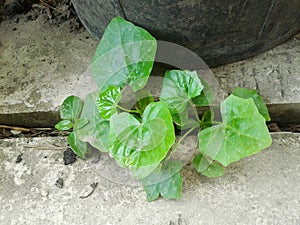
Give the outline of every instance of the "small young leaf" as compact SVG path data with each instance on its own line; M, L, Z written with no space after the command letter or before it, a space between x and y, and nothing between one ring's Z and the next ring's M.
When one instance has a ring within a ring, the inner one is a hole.
M252 98L260 113L266 120L267 121L271 121L270 115L269 114L268 109L262 98L257 92L256 90L252 90L245 88L237 88L233 90L232 94L238 97L246 99L251 98Z
M148 105L143 114L141 123L130 114L126 113L115 114L111 119L110 123L111 129L111 135L110 133L112 149L111 153L116 160L121 166L133 168L135 171L142 167L145 173L140 174L140 178L147 176L155 167L158 164L164 159L170 148L174 144L175 138L174 129L171 115L165 103L161 102L156 102Z
M60 115L62 119L67 120L73 121L79 117L82 107L82 102L80 98L76 96L70 96L66 98L63 103L60 111Z
M214 121L214 111L210 110L209 110L205 112L202 117L202 121L205 122L210 122Z
M142 180L143 185L145 190L147 194L147 198L148 202L150 202L158 198L160 194L163 198L171 199L177 199L177 200L181 198L182 188L182 178L180 174L182 167L181 162L169 161L165 161L163 165L155 170L148 176Z
M203 129L207 129L205 128L211 127L212 123L214 120L214 111L210 110L209 110L205 112L202 117L201 122L201 128Z
M105 152L109 151L109 144L110 146L109 137L109 131L110 129L109 122L104 120L100 117L99 112L96 106L96 99L98 95L98 92L93 92L88 94L85 98L83 109L79 120L88 121L88 123L80 127L76 122L75 124L74 131L77 137L82 141L88 142L94 147L101 151Z
M196 155L193 161L193 165L197 172L201 174L210 178L213 178L223 176L224 172L224 168L220 165L214 162L211 162L211 163L200 154Z
M122 97L121 93L121 89L118 87L109 86L106 91L102 93L101 92L99 96L96 100L96 104L98 108L100 116L105 120L109 120L112 116L113 115L118 112L117 107L118 104Z
M189 117L189 111L188 107L181 113L176 113L172 114L173 121L180 129L185 130L183 129L188 129L194 127L199 126L199 123L194 119Z
M91 67L94 78L101 92L105 91L110 86L124 87L128 83L132 90L135 92L143 88L146 84L152 70L153 64L155 57L157 45L155 38L150 35L147 31L140 27L136 26L120 17L116 17L111 21L107 27L97 48Z
M68 142L71 148L75 154L81 158L85 159L85 155L87 151L87 143L79 140L74 132L71 132L68 136Z
M73 125L71 121L69 120L63 120L61 121L55 125L55 128L58 130L67 130L71 129Z
M160 98L163 101L167 103L169 109L172 114L177 113L182 113L185 109L189 101L200 94L203 88L203 86L196 72L175 70L167 71L164 77L162 91Z
M272 142L272 140L265 122L265 120L258 111L257 108L252 99L244 99L231 95L221 104L221 112L223 120L222 124L205 129L199 132L198 139L199 137L199 149L202 154L227 166L231 163L240 159L254 154L268 147Z
M214 91L213 91L209 85L203 78L199 77L200 80L203 86L203 90L202 90L201 94L193 98L192 100L194 104L200 107L209 106L209 104L213 103L215 99Z

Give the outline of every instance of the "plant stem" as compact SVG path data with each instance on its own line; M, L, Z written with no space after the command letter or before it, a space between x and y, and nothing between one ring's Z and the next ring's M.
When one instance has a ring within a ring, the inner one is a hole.
M209 121L207 122L201 122L201 126L203 124L207 124L218 125L222 123L223 122L217 121Z
M117 105L117 108L121 109L123 111L130 113L135 113L140 114L141 113L140 110L130 110L123 107L119 105Z
M169 160L172 155L181 143L194 129L198 128L198 125L197 127L193 127L189 130L181 137L180 138L176 144L171 148L171 152L170 153L166 159Z
M201 122L200 121L197 109L196 108L195 104L192 103L190 99L189 104L190 104L192 108L197 121L197 122Z

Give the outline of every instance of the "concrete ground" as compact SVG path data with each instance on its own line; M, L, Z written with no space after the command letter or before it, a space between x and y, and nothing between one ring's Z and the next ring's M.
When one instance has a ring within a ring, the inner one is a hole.
M209 179L199 175L190 167L186 166L183 172L183 195L181 201L175 201L160 199L150 203L146 203L146 196L141 185L137 182L132 180L125 171L112 162L108 156L95 153L89 155L86 161L78 160L72 165L65 166L63 160L63 152L67 145L65 138L6 139L0 141L0 224L10 225L15 224L56 224L85 224L90 225L94 224L155 225L168 225L172 224L181 225L241 225L252 224L300 225L300 134L290 133L274 133L273 138L273 143L271 147L256 155L232 164L227 170L223 177L215 179ZM90 197L82 199L81 196L85 196L92 191L90 184L99 183L94 192ZM63 182L56 183L60 177ZM185 150L190 145L184 145ZM20 163L16 162L18 155Z
M90 63L97 46L97 41L93 40L89 34L83 29L71 31L69 23L65 22L59 26L55 26L50 23L40 19L27 21L25 14L17 22L13 20L5 20L0 25L0 115L0 124L12 124L22 126L52 126L59 118L59 107L63 100L69 95L76 94L81 75L84 73Z

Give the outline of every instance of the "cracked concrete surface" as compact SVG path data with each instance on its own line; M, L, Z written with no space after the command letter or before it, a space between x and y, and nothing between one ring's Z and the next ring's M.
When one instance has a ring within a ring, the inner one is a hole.
M275 224L296 225L300 224L300 165L300 134L290 133L274 133L273 138L273 143L271 147L254 156L249 157L231 165L223 177L215 179L208 179L197 174L189 165L183 171L183 195L181 201L173 201L160 199L151 203L146 203L146 196L141 185L137 182L132 180L125 171L121 169L104 154L98 158L99 152L91 152L86 160L78 160L72 165L65 166L63 162L63 151L67 145L65 138L4 139L0 143L0 224L10 225L15 224L88 224L161 225L178 224L195 225L218 225ZM79 196L85 196L90 193L92 189L90 185L98 181L98 186L90 197L83 199ZM65 182L61 188L55 184L60 177ZM22 161L16 164L16 160L21 153ZM181 148L186 148L190 145L185 145Z

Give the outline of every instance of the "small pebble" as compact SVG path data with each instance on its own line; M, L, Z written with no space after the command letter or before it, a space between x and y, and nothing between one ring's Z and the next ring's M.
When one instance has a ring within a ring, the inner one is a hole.
M16 161L14 162L19 163L23 160L22 158L22 154L19 154L17 157Z
M69 148L68 150L64 151L64 155L63 157L65 166L66 165L68 165L74 163L77 159L75 153Z
M64 182L62 178L60 178L56 181L55 186L56 186L61 189L63 188L64 184Z
M15 136L20 135L22 132L21 131L11 130L10 132Z

